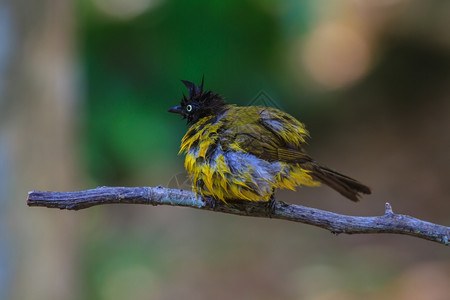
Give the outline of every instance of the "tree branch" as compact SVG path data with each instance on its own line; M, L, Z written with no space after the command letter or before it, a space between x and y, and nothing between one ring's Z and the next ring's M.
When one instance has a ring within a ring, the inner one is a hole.
M262 217L288 220L312 225L326 229L336 234L343 233L352 234L375 233L392 233L409 235L443 244L449 246L450 232L450 227L434 224L405 215L394 214L390 205L386 202L385 214L381 216L365 217L342 215L317 209L281 202L276 202L272 214L268 215L267 203L261 202L238 201L226 204L220 202L212 209L201 197L196 198L193 192L177 189L170 189L159 186L154 188L150 187L102 187L83 191L69 192L50 192L34 191L28 192L27 206L39 206L72 210L77 210L103 204L121 203L180 206L245 216Z

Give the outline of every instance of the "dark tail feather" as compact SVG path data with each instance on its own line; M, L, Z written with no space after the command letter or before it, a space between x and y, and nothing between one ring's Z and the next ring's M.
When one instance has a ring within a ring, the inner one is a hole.
M353 201L359 201L360 193L367 194L371 194L371 189L365 185L361 183L356 180L335 171L325 167L317 165L314 165L312 170L311 175L314 179L323 183L327 185L335 190L347 198Z

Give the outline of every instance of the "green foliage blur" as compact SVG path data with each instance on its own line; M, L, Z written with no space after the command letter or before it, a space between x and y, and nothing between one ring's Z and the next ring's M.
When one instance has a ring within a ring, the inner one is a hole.
M180 165L182 160L176 156L180 138L187 127L175 116L167 114L167 108L177 104L185 89L179 79L199 82L204 74L206 88L219 93L232 103L243 105L249 104L260 90L264 90L282 107L318 132L324 127L340 125L342 118L359 114L363 123L377 121L376 114L391 111L400 115L423 106L423 94L442 84L449 67L448 51L424 46L420 37L385 38L385 52L371 66L371 72L357 84L340 90L310 89L308 80L295 81L289 70L289 52L294 40L308 32L319 6L307 1L300 2L286 1L161 1L134 18L124 19L108 15L93 0L79 3L81 49L83 72L86 88L85 144L84 148L92 178L98 184L117 185L123 183L133 184L138 179L133 175L149 172L160 174L172 168L166 164ZM307 77L304 69L296 68L296 76ZM374 98L373 92L381 94Z
M206 87L224 95L230 101L244 105L249 102L262 87L282 93L280 78L280 53L278 49L283 44L283 31L276 16L255 2L249 1L179 1L167 2L129 21L117 20L101 14L96 6L86 0L80 7L81 18L80 31L86 78L87 94L86 151L91 171L96 182L114 185L126 182L136 174L150 167L156 174L165 170L167 162L182 163L176 156L180 139L185 129L183 121L167 113L168 108L178 103L185 89L179 79L199 82L204 74ZM306 16L306 5L296 17L303 21Z
M429 6L419 1L375 1L359 6L360 1L273 1L269 0L199 1L140 0L128 1L85 0L77 2L80 66L83 80L82 141L83 162L92 186L147 185L166 185L173 176L183 172L183 158L177 155L181 139L187 128L184 120L166 110L178 103L186 90L180 79L198 82L205 76L205 87L224 96L230 102L245 106L263 90L275 104L304 122L313 136L308 150L322 161L372 186L375 194L357 208L324 188L320 196L304 188L297 194L280 193L283 200L319 207L348 214L372 215L380 211L387 200L401 206L402 211L437 221L448 220L448 149L448 135L438 133L448 125L449 114L450 42L442 38L448 32L438 20L446 19L439 12L443 2L433 1ZM194 299L200 293L225 299L232 294L227 283L252 299L304 298L309 299L361 299L373 292L373 299L410 299L406 296L395 298L391 281L400 286L408 280L395 281L401 271L421 272L423 266L411 263L431 253L444 260L444 252L421 241L409 244L387 238L361 238L356 243L356 237L335 239L327 233L319 237L317 229L309 229L298 225L242 219L216 214L207 216L194 211L165 210L138 212L139 208L122 207L117 209L110 208L94 211L86 228L97 233L88 237L83 246L82 280L86 299L155 299L162 295ZM381 240L389 244L384 248L377 243ZM414 248L414 254L402 254ZM434 202L428 206L430 193Z

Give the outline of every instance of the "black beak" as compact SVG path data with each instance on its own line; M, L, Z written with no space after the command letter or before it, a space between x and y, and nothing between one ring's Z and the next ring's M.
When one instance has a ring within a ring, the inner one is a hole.
M183 111L181 106L179 105L177 106L175 106L168 109L168 112L180 114L182 114Z

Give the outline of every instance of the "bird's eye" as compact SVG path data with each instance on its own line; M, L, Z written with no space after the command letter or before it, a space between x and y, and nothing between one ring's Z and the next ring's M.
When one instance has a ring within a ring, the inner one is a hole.
M186 106L186 110L189 112L192 111L192 104L191 106L190 104Z

